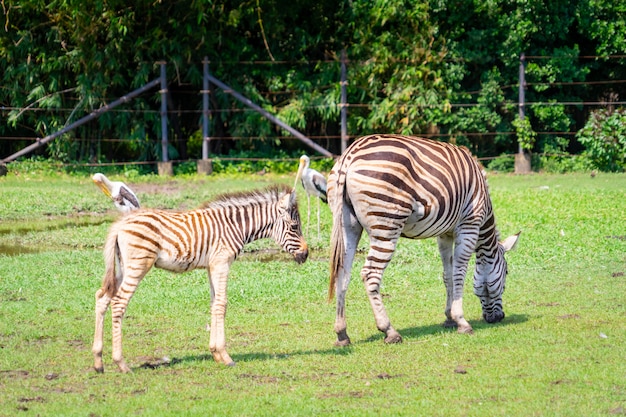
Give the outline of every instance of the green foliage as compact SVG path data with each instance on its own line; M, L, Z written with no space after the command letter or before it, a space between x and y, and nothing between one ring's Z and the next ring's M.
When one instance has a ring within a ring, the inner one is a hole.
M521 119L514 119L512 123L516 131L517 136L519 143L523 149L529 150L529 151L533 149L536 138L536 134L533 130L529 118L525 117L527 118Z
M253 174L258 173L263 174L271 172L276 173L296 172L298 163L295 157L291 158L283 153L280 157L288 160L273 159L260 157L250 152L241 151L239 152L232 152L226 157L229 159L223 159L219 157L213 158L213 171L217 174Z
M436 26L428 24L430 18L427 3L415 1L405 2L380 0L373 2L356 2L352 4L350 27L353 31L351 47L348 51L350 59L364 63L351 66L349 86L353 95L360 96L359 101L370 104L366 111L351 110L350 130L362 132L393 132L407 134L415 134L425 130L434 120L430 108L441 109L447 102L446 86L441 82L446 50L443 40L436 31Z
M185 161L187 162L183 162L175 164L174 165L174 175L178 176L180 175L184 176L185 175L195 174L197 171L197 165L195 161Z
M119 0L82 2L77 0L4 0L0 14L0 110L7 123L0 124L0 136L30 138L23 141L1 141L0 154L7 155L30 143L31 139L49 135L158 76L160 61L166 61L170 111L170 158L199 158L198 132L202 58L209 57L211 74L311 137L339 137L340 55L345 48L348 58L348 129L351 137L374 132L434 133L467 146L480 157L516 151L518 138L511 131L538 132L536 136L523 135L524 146L544 153L548 148L568 152L580 151L567 135L541 134L582 129L589 108L556 103L580 103L626 96L625 86L605 81L626 79L625 51L626 23L614 17L625 14L624 3L599 0L558 1L450 0L301 1L271 0L261 2L191 1L170 2L141 0L130 3ZM36 153L66 162L151 161L160 157L160 93L151 91L56 140ZM283 139L283 131L226 94L211 88L211 110L212 154L225 156L232 152L255 152L269 158L283 151L289 154L306 151L299 142ZM515 127L519 60L521 52L532 58L526 60L526 83L527 117L533 125ZM339 153L339 140L318 140L333 153ZM586 59L596 55L613 57L605 59Z
M203 137L201 129L194 131L189 137L187 141L187 152L189 157L200 159L202 156Z
M616 16L623 16L626 11L626 5L622 2L617 2L602 0L591 0L580 2L579 11L577 15L581 26L581 32L587 37L597 43L596 49L598 54L606 56L616 54L622 54L626 49L626 22Z
M492 160L487 164L487 168L492 171L503 173L509 173L514 171L515 165L515 157L512 155L502 155Z
M595 167L603 171L616 172L620 172L626 170L626 109L622 108L614 109L611 108L598 110L592 113L584 128L579 131L577 135L578 140L586 147L586 154Z
M548 173L557 173L586 172L592 169L591 161L585 155L553 154L543 154L539 156L539 167L541 171Z
M24 159L10 164L10 171L19 175L38 175L55 177L63 173L64 171L61 165L49 159L45 159L41 157L31 157L33 158Z

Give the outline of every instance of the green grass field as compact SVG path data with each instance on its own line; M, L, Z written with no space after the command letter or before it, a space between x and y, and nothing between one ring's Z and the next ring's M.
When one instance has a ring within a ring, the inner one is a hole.
M307 237L312 250L309 260L300 267L268 240L253 243L231 269L226 334L228 351L238 364L231 368L214 363L208 349L209 289L204 270L178 275L154 269L147 275L130 304L124 323L124 355L134 373L120 374L111 360L110 312L105 325L105 374L94 373L92 353L94 295L104 271L101 249L110 223L118 216L113 206L86 176L11 174L0 181L0 416L168 416L300 416L336 415L357 416L626 416L626 174L532 175L528 176L490 175L489 182L501 236L523 231L516 251L509 254L509 274L504 300L506 320L491 326L482 321L479 301L472 293L470 276L466 285L465 313L476 333L470 337L442 328L445 292L435 240L402 241L384 278L382 291L392 322L404 337L403 345L385 345L376 325L358 274L365 253L359 253L347 301L348 330L354 344L347 348L334 348L334 303L328 303L328 239L332 220L327 206L322 205L322 235L316 238L316 204L312 203L312 225ZM129 182L146 207L191 209L217 193L262 187L274 182L293 183L293 177L267 175L242 177L135 178ZM299 188L300 208L306 229L306 198Z

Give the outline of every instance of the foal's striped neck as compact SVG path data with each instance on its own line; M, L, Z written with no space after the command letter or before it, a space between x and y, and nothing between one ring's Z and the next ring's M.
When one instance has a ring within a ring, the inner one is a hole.
M244 244L252 242L259 239L271 237L272 225L276 220L278 212L278 203L283 196L292 192L287 185L274 185L265 189L222 194L203 205L202 210L212 212L229 219L230 224L237 226L235 230L242 234L241 238Z

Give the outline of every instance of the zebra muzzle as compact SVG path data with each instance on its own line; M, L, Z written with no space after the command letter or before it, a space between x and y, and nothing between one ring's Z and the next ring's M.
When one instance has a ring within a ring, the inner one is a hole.
M305 250L298 251L293 254L295 260L298 264L302 264L303 263L307 260L308 256L308 248L303 249Z
M295 260L298 264L302 264L303 263L307 260L308 256L308 246L304 240L301 240L301 242L300 249L293 252L293 255Z

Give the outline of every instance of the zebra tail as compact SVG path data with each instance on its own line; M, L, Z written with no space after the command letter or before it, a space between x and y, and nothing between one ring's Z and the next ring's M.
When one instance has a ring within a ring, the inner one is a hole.
M334 297L337 277L344 264L345 246L343 228L343 208L345 197L345 172L339 167L337 175L337 179L335 184L336 188L333 192L332 199L330 199L330 207L333 214L333 225L331 234L330 251L330 272L329 293L328 302L332 301Z
M105 266L105 274L102 281L101 292L111 298L115 295L118 289L118 281L116 275L116 267L118 252L118 247L117 240L118 234L114 227L107 237L104 250Z

